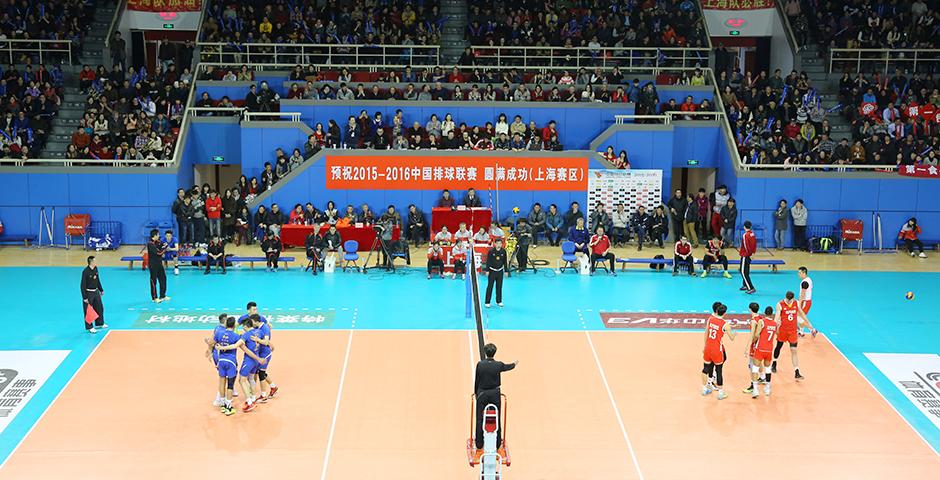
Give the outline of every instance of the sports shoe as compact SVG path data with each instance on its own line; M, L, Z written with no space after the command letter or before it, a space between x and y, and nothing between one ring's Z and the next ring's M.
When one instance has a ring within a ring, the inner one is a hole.
M162 302L167 302L171 300L171 297L167 296L165 296L162 298Z
M805 337L805 333L802 329L798 331L798 336L801 337Z
M753 394L754 391L753 386L749 386L744 389L743 388L743 393L746 394Z
M152 301L155 303L161 303L163 300L159 298L154 298Z
M272 385L269 392L268 396L269 398L273 398L276 394L278 390L278 387Z
M705 386L702 389L702 395L705 396L709 395L712 391L711 387Z
M222 411L226 416L230 416L236 414L236 410L232 407L223 407Z
M97 333L97 329L96 329L93 327L89 329L87 329L87 332L91 334L95 334Z
M503 303L499 302L497 304L499 307L503 307L504 305Z
M756 293L756 289L749 289L751 290L747 290L745 293L749 294L753 294Z
M915 257L915 253L914 252L910 252L910 255L912 258Z
M718 400L723 400L727 398L727 393L723 391L719 391L717 396Z
M108 325L107 324L103 324L97 327L100 329L107 329L108 327Z
M431 279L431 274L429 274L427 275L427 279L431 280L429 279Z
M179 275L179 269L178 267L174 267L174 275Z
M764 388L764 392L765 396L770 396L771 394L771 388L770 384L765 384Z
M222 406L222 402L221 399L217 398L213 401L213 406L217 407L221 407Z
M701 278L706 278L708 275L708 271L706 270L707 271L703 271L701 275Z
M777 367L776 362L773 362L771 369L771 373L774 374L778 373L777 372Z
M613 270L612 269L609 273L610 276L612 276L616 277L617 275L615 271Z
M487 303L483 305L487 308L490 308L491 304L489 303Z
M749 289L745 286L743 286L738 289L742 291L746 291Z
M238 391L233 389L233 397L237 397L239 396Z
M251 411L255 409L256 405L256 402L246 402L241 410L246 413Z
M818 334L818 330L814 329L811 331L811 335L814 339Z
M751 395L752 399L755 399L759 397L760 393L759 394L759 389L752 389L751 391Z
M732 276L729 272L725 271L723 274L724 278L731 279L732 277Z
M920 252L919 255L920 258L927 258L927 256L924 252Z
M258 400L258 402L263 403L267 403L267 402L269 399L269 395L261 395Z
M798 370L796 373L795 371L795 379L799 381L804 380L804 378L800 373Z

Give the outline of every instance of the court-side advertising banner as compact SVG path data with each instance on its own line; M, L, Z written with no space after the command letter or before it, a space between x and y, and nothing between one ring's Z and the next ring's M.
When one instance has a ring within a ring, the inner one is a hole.
M134 323L134 328L157 329L201 329L210 330L219 324L218 313L192 310L175 310L171 311L161 310L140 311ZM283 309L279 311L268 313L261 312L275 327L290 329L305 329L328 328L332 326L337 316L337 309L313 308L304 309ZM353 314L349 308L338 310L345 317L349 317Z
M709 313L659 312L600 312L601 319L606 328L639 329L695 329L704 330ZM750 314L725 314L724 319L732 324L733 329L749 329Z
M448 156L349 156L328 155L326 159L326 187L331 190L340 189L439 190L445 189L462 190L472 187L482 190L495 189L510 191L584 191L587 185L588 161L587 157L537 157Z
M0 434L13 421L16 416L48 379L70 352L61 350L18 350L14 351L0 351Z
M587 188L588 196L588 204L592 210L597 202L603 203L606 212L613 212L617 203L624 203L625 211L632 214L641 205L646 208L647 213L652 214L654 208L662 204L662 170L645 169L621 170L592 169L589 173Z
M865 355L904 395L916 407L938 428L940 428L940 355L932 354L903 354L881 353L865 353Z

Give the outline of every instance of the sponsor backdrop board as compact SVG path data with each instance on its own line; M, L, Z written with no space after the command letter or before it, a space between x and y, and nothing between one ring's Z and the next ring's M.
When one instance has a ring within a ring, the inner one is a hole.
M601 202L608 213L613 212L616 204L623 203L626 211L632 214L642 204L651 215L653 208L662 204L662 170L617 170L591 169L588 178L587 186L588 192L588 205L582 210L591 211L597 202Z
M904 395L918 409L940 430L940 355L932 354L865 353L865 355Z
M14 351L0 351L0 434L7 427L48 379L70 352L66 350L16 350Z

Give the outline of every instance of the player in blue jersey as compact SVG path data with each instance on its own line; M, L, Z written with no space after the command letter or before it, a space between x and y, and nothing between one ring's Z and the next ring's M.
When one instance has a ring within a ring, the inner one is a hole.
M238 318L238 322L241 326L250 315L259 315L261 323L266 324L269 322L263 315L258 314L258 310L256 302L251 301L247 303L246 307L247 313Z
M267 363L267 360L259 356L261 345L254 339L259 338L259 328L262 324L259 315L253 314L247 317L242 324L243 328L241 348L245 353L239 373L239 382L246 397L242 412L249 412L255 408L257 398L260 393L260 386L257 382L257 375L260 367Z
M222 332L226 330L228 315L224 313L219 315L219 324L215 327L211 336L206 338L205 341L207 348L205 355L212 363L215 369L217 370L218 364L219 352L214 348L215 342L215 338ZM225 392L220 390L217 394L216 398L213 403L213 406L220 407L222 406Z
M259 356L267 361L264 365L258 367L258 378L260 394L259 400L263 403L276 395L278 388L268 375L267 370L270 364L274 347L271 341L271 328L269 323L263 322L257 329L257 335L250 338L260 345L259 352Z
M218 352L217 370L219 375L219 395L221 399L221 410L223 414L229 416L235 413L232 403L232 396L237 375L237 365L236 348L243 347L244 342L235 330L236 322L235 317L227 317L225 329L215 331L211 347Z

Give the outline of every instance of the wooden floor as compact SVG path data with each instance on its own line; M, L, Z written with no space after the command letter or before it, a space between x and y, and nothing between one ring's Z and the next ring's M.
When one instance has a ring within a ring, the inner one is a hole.
M0 479L55 479L68 478L101 480L238 477L247 465L259 466L265 476L278 479L471 479L477 476L466 464L464 447L469 428L468 386L474 354L471 332L458 332L349 331L280 331L270 372L281 388L280 396L253 412L226 418L210 405L215 376L200 347L204 331L113 331L0 472ZM738 390L749 379L743 357L731 341L725 378L729 399L700 396L697 370L701 361L700 332L493 332L504 360L523 359L516 371L504 373L504 391L510 400L506 433L514 462L506 477L518 480L620 479L683 480L705 475L730 480L836 479L940 478L940 459L823 337L800 344L804 382L795 382L785 353L772 396L752 399Z
M928 252L928 259L912 258L903 253L865 254L859 255L853 250L838 255L824 254L811 254L789 250L770 250L762 249L755 258L779 258L787 262L785 269L794 269L803 264L815 270L870 271L924 272L940 272L940 253ZM84 266L87 256L92 253L77 247L67 250L59 248L45 249L26 248L22 246L0 246L0 267L9 266ZM120 247L117 251L95 252L100 266L121 266L126 264L119 261L120 256L139 255L142 247L138 245ZM671 246L664 249L647 247L642 251L637 251L635 246L611 249L618 258L649 258L660 253L671 259ZM546 260L553 269L560 254L559 247L540 246L530 249L530 258ZM261 256L261 251L257 245L242 247L229 246L226 252L244 255ZM426 245L418 248L410 247L414 259L425 259ZM304 255L303 248L293 248L283 253L302 259ZM646 268L641 263L627 268ZM736 254L728 250L729 258L737 258ZM699 259L703 250L699 248L696 252ZM373 261L379 260L373 256Z

